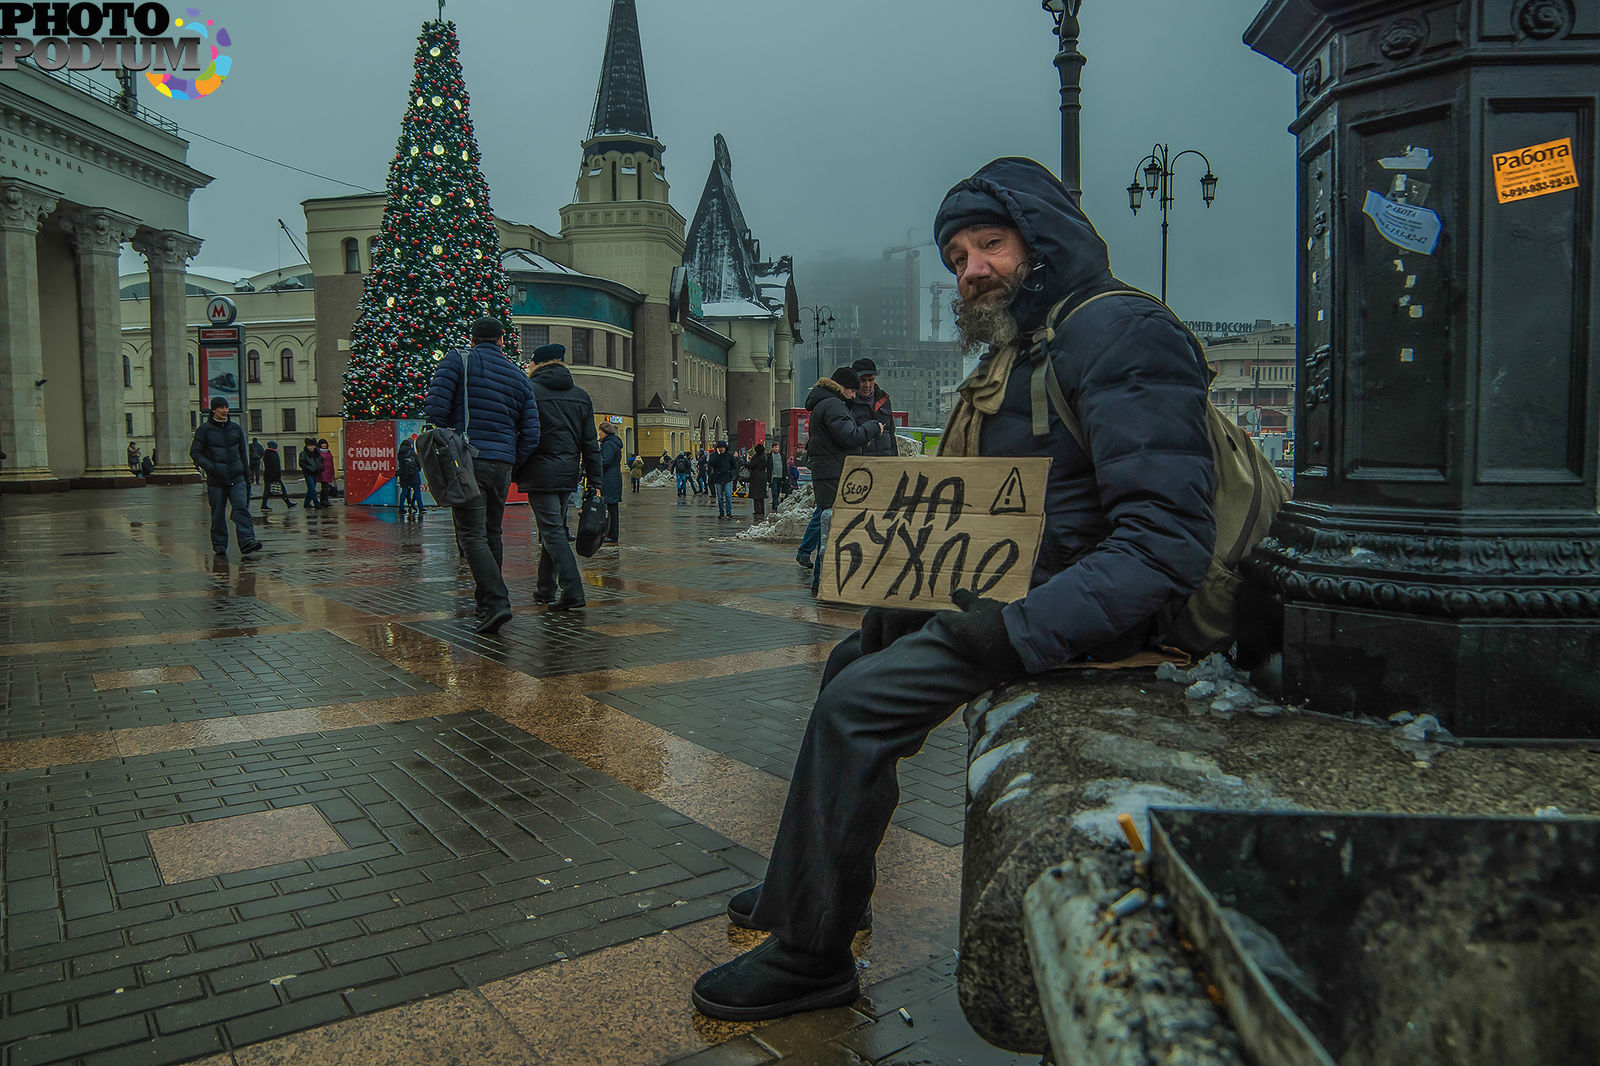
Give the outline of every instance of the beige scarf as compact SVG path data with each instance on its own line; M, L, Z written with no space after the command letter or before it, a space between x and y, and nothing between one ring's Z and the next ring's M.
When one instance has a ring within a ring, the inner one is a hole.
M1019 355L1022 338L1018 338L983 358L973 372L960 386L960 398L952 411L938 450L939 456L974 457L979 455L979 441L984 417L998 412L1005 395L1008 381Z

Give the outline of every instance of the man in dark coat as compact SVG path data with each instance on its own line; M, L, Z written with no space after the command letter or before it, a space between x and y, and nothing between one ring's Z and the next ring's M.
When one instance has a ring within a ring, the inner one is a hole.
M859 383L855 398L851 402L852 411L860 422L877 421L880 425L879 435L866 445L863 453L874 456L894 456L898 454L892 403L886 392L876 386L877 368L874 360L864 357L855 361L851 366L857 375Z
M502 525L504 506L513 468L529 455L541 440L540 412L526 376L502 353L503 324L487 316L474 322L471 328L473 346L470 352L451 351L440 363L432 378L424 407L428 422L462 431L475 451L474 473L481 492L472 502L452 508L458 541L474 576L479 634L494 634L513 617L501 568L503 560Z
M401 441L397 449L396 460L396 473L398 489L398 504L403 516L409 516L413 511L418 519L422 518L424 511L421 493L421 463L415 448L416 434L412 434Z
M753 1020L849 1003L859 992L850 939L869 918L875 854L897 802L896 761L919 750L929 733L961 704L997 685L1083 657L1122 658L1152 632L1157 611L1193 590L1207 570L1215 533L1212 506L1214 472L1206 420L1207 372L1184 327L1159 302L1136 296L1108 296L1084 307L1042 347L1083 429L1081 446L1051 406L1036 410L1032 398L1033 336L1059 301L1069 310L1096 294L1126 288L1110 275L1107 250L1077 201L1046 168L1030 160L1001 158L949 191L935 219L936 243L960 293L956 322L969 346L987 349L966 383L943 440L942 455L1050 456L1043 541L1027 597L1007 605L958 591L954 609L930 613L874 609L830 657L800 751L763 886L735 895L728 908L731 920L775 934L760 946L700 978L693 1002L714 1018ZM1035 436L1034 415L1047 431Z
M244 434L241 428L230 420L229 404L225 398L218 396L211 400L209 417L200 423L195 432L190 452L191 461L204 473L211 512L211 539L216 555L226 555L228 548L227 509L230 505L240 552L246 555L261 550L249 512L250 488L249 464Z
M261 469L265 450L257 438L251 438L248 450L251 480L253 484L261 484Z
M600 425L600 456L601 474L599 490L602 501L607 505L608 525L603 543L617 544L619 540L620 524L620 501L622 497L622 464L624 447L615 424L608 421Z
M710 486L716 498L719 519L730 519L734 517L732 510L732 487L736 476L737 464L737 457L729 451L727 442L718 440L706 463Z
M808 452L816 507L795 559L802 568L812 568L812 552L819 553L812 579L813 595L818 590L825 546L822 541L822 514L833 507L846 456L860 453L880 435L883 427L875 422L861 423L850 407L860 383L856 373L850 366L840 366L828 377L820 379L808 395L805 406L810 412Z
M538 445L517 468L514 480L528 495L542 548L535 599L555 610L581 609L586 602L576 560L567 535L567 510L570 497L579 484L580 470L597 486L602 477L592 401L586 391L575 385L570 370L564 365L565 347L559 344L550 344L534 349L530 383L541 412L543 432Z

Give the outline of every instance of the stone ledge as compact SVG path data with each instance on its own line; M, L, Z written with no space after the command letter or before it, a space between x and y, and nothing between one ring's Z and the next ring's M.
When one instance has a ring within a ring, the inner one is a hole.
M996 691L968 707L969 771L958 977L963 1009L976 1030L992 1042L1014 1050L1043 1051L1048 1039L1032 975L1017 962L1025 956L1023 905L1025 892L1046 870L1066 860L1127 849L1114 818L1126 810L1145 828L1149 806L1166 806L1527 816L1552 805L1567 815L1600 815L1600 744L1401 747L1394 727L1297 711L1266 719L1247 712L1217 718L1204 702L1185 700L1183 686L1140 671L1076 671L1027 680Z

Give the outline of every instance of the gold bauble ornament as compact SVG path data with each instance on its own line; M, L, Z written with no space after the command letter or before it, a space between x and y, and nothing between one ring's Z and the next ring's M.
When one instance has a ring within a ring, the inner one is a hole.
M418 155L420 150L417 146L412 146L410 152L411 155L414 156Z
M430 49L430 55L433 57L438 57L441 55L441 51L436 45Z
M433 96L431 99L432 106L437 107L442 106L443 101L441 97L437 96Z
M472 207L475 206L475 200L469 196L470 197L466 197L465 202L468 207Z
M461 154L461 159L464 161L469 161L469 155L467 151L463 151Z
M393 308L396 302L395 297L391 296L386 299L386 306Z
M438 206L442 204L442 196L435 194L430 198L430 203L435 206Z
M443 352L439 350L435 350L432 354L433 361L442 361L443 357Z
M474 252L474 258L480 260L483 258L483 253L481 249L476 249Z
M432 148L433 155L443 156L445 150L443 146L439 144L435 144Z
M439 295L436 299L436 304L439 306L444 306L446 302L445 298Z
M439 255L443 253L443 247L439 244L434 244L431 250L434 255Z
M462 107L461 101L458 99L452 101L454 108L459 111Z

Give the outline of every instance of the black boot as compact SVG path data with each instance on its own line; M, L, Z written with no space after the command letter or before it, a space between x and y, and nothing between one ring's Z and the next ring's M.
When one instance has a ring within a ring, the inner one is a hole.
M850 1004L861 995L855 960L847 948L836 956L818 956L794 950L772 937L756 948L702 975L693 987L692 1000L696 1008L709 1017L735 1021L757 1021Z

